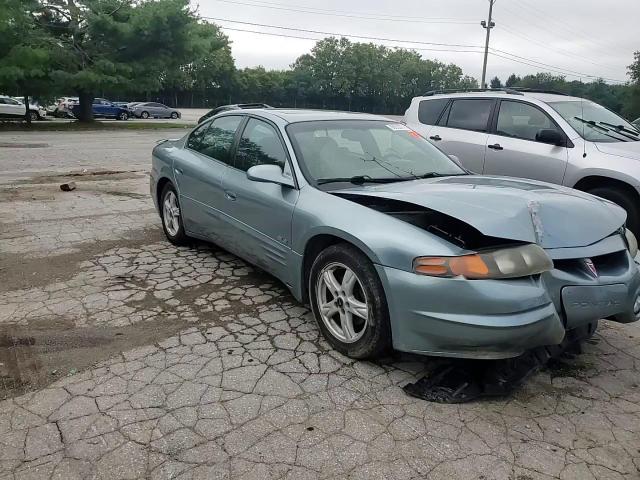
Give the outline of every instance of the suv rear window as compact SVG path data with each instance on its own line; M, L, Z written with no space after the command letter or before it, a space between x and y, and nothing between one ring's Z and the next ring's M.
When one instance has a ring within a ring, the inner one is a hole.
M420 123L431 125L435 125L445 107L450 99L430 99L428 100L424 100L420 102L418 110L418 118Z
M461 99L454 100L450 109L446 126L452 128L456 128L477 131L486 131L494 100L492 99Z

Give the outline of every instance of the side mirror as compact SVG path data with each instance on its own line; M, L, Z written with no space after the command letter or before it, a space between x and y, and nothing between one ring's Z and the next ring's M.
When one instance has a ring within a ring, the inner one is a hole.
M246 173L248 180L264 183L272 183L293 188L295 185L292 178L284 175L282 169L278 165L266 164L254 166L248 169Z
M557 146L566 146L566 138L559 132L555 129L542 129L537 132L536 137L536 141Z

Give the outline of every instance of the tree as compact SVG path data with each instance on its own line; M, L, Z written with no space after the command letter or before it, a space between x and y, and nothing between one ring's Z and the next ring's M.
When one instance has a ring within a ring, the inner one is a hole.
M32 14L39 9L36 0L4 0L3 5L0 9L0 88L8 90L12 90L24 97L25 111L25 120L30 123L28 106L30 96L45 93L50 90L52 62L52 51L55 47L50 40L38 26Z
M505 85L506 87L510 87L517 86L520 82L521 81L520 77L513 73L507 79Z
M490 82L490 87L493 89L498 89L503 87L501 80L496 76L497 77L492 78Z
M636 51L634 54L634 61L628 68L628 72L632 82L629 88L629 98L625 108L625 112L630 119L634 119L640 116L640 51Z
M44 30L63 47L59 67L53 72L54 78L60 85L77 92L80 100L80 121L92 120L92 101L96 93L109 89L121 88L141 91L158 90L167 76L166 65L176 65L177 60L186 58L190 52L193 27L197 21L189 7L189 0L40 0L42 7L37 16Z

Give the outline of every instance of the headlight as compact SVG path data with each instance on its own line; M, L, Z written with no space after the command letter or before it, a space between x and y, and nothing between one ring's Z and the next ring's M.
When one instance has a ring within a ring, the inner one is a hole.
M549 256L540 246L533 244L529 244L521 246L501 249L456 257L417 257L413 263L414 273L440 277L455 277L460 276L470 279L498 279L523 277L541 273L553 269L553 263Z
M624 233L629 251L632 258L635 258L638 252L638 242L635 236L629 229L625 229Z

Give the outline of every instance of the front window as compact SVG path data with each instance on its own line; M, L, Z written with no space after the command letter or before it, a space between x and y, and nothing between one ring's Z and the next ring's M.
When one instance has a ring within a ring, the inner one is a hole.
M292 124L286 128L306 178L313 184L317 185L342 183L346 184L381 183L403 181L438 176L461 175L467 173L442 152L421 137L415 132L401 124L374 120L306 121Z
M640 132L632 125L621 117L602 106L589 100L563 101L549 102L548 104L557 112L573 127L576 132L586 140L596 142L613 142L636 141L640 140Z

